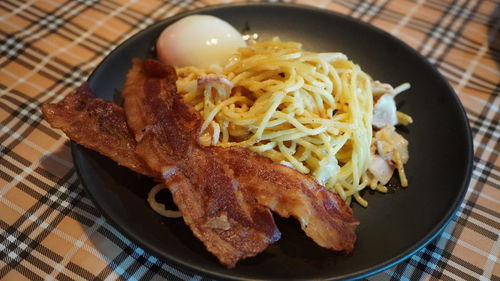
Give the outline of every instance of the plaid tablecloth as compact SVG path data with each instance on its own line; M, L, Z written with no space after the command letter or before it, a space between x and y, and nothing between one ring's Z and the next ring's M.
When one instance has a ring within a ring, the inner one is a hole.
M60 131L51 129L41 116L40 107L42 103L59 100L84 81L100 61L114 48L133 34L159 20L186 10L228 1L93 0L1 0L0 5L0 238L0 280L113 280L117 279L144 280L197 280L205 278L159 260L131 242L107 222L86 195L75 172L67 139ZM415 255L385 272L369 277L370 280L415 280L419 279L466 280L500 280L499 252L500 204L499 119L500 93L500 6L498 0L442 1L368 0L310 1L292 1L334 10L373 24L404 40L433 63L450 82L466 108L474 138L474 168L471 183L461 208L443 234Z

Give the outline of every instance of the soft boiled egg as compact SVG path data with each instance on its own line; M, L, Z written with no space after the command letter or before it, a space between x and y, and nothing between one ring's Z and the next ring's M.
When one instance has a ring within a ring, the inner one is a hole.
M167 27L161 34L156 45L158 57L162 63L180 67L185 66L208 67L212 65L224 65L231 56L236 52L238 48L246 46L246 44L240 33L232 26L228 23L216 17L208 15L193 15L181 19Z

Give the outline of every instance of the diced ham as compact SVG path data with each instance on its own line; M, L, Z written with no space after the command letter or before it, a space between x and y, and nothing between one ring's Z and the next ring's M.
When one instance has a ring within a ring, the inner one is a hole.
M395 167L388 163L388 161L377 155L373 155L368 169L369 169L370 173L375 176L380 183L384 185L387 184L392 176Z
M406 139L396 132L394 126L387 126L375 133L375 137L377 150L377 154L381 156L383 159L395 161L394 157L394 153L396 150L399 154L402 164L404 164L408 161L409 157L408 148L408 142Z

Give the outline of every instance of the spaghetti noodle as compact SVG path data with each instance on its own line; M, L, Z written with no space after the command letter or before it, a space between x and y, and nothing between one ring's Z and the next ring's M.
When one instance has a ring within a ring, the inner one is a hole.
M360 205L367 206L367 202L359 194L367 186L384 193L387 189L368 169L373 155L377 153L372 122L374 107L374 98L388 93L394 96L410 86L406 84L393 90L390 85L376 82L342 53L316 53L304 51L298 42L282 42L276 39L255 44L240 49L225 66L202 69L193 67L177 68L177 87L184 100L200 112L204 120L201 130L200 144L226 147L237 145L245 147L269 158L276 162L292 167L303 173L312 175L319 183L336 192L349 204L353 197ZM398 118L407 124L411 122L411 117L398 112ZM403 160L393 162L404 175Z

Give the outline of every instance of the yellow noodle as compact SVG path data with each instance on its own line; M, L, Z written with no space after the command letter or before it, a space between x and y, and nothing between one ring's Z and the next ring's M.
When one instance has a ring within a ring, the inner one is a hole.
M299 43L274 40L257 43L240 49L220 71L190 67L177 68L178 77L177 86L184 99L203 115L204 121L201 130L206 133L210 124L212 133L217 133L208 143L224 147L238 145L246 147L277 162L292 166L300 172L312 175L328 188L337 193L349 204L353 197L361 206L367 206L368 202L361 197L360 191L368 186L373 190L387 193L387 188L379 183L367 171L372 155L370 148L373 141L372 119L373 109L372 79L358 66L341 54L323 54L304 51ZM225 87L197 85L197 79L208 75L215 75L224 77L233 84L232 90ZM402 164L399 158L396 162L402 182L407 183ZM410 122L409 116L398 114L399 119L406 123ZM405 84L396 88L398 93L407 89L410 85Z

